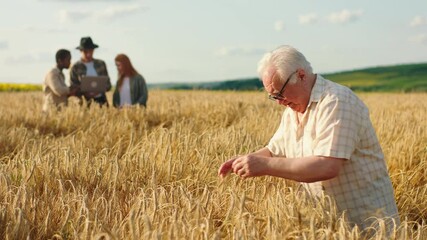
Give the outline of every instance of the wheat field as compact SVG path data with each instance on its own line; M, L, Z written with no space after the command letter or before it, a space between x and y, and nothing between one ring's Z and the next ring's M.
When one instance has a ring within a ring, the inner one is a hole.
M296 192L298 186L296 182L270 177L254 178L243 180L231 174L222 182L216 174L222 162L235 155L247 153L264 146L277 128L283 108L266 98L266 94L258 92L162 91L153 89L150 93L147 109L135 108L119 110L112 108L80 107L73 98L69 107L58 113L47 115L41 114L42 92L0 94L0 239L365 239L358 228L349 228L326 197L317 205L301 197ZM402 223L388 238L395 239L427 239L427 94L373 93L359 93L360 98L369 106L372 120L384 152L392 180ZM370 238L387 239L383 227Z

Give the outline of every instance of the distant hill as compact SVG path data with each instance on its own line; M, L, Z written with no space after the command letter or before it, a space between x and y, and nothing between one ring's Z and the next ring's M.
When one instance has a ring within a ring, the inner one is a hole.
M148 84L148 88L163 89L168 89L181 90L194 89L217 90L258 90L263 88L262 82L257 78L246 78L248 79L229 80L217 82L190 83L176 83L154 84Z
M341 72L329 74L325 74L325 77L331 80L347 86L354 90L363 91L403 91L407 92L412 91L418 91L427 92L427 63L420 63L418 64L410 64L390 66L376 67L350 71Z
M420 63L416 64L406 64L390 66L384 66L332 73L320 74L328 79L349 87L356 91L397 92L427 92L427 63ZM163 84L149 84L149 88L166 89L195 89L218 90L258 90L263 87L258 78L247 78L243 79L229 80L217 82L195 83Z
M341 84L347 86L356 91L362 91L366 92L370 91L381 92L427 92L427 63L419 63L417 64L405 64L399 65L374 67L362 69L332 73L320 73L326 78ZM252 78L248 78L229 80L211 82L189 83L174 83L148 84L149 89L177 89L181 90L190 89L221 90L248 91L246 90L261 90L263 87L261 81L256 77ZM33 84L24 84L0 83L0 92L19 91L41 91L41 85Z

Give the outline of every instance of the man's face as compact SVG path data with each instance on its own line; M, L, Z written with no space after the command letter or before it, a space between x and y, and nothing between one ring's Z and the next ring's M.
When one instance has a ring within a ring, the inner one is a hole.
M63 59L60 59L59 62L60 67L67 69L68 69L71 63L71 55L68 56Z
M93 59L93 57L94 49L83 49L82 51L81 49L82 59L83 61L88 62L92 61Z
M288 83L283 89L284 82L280 80L279 74L277 73L275 69L269 69L266 75L262 79L264 87L268 94L272 96L277 96L277 99L275 101L281 105L289 107L295 111L303 113L306 109L307 105L306 96L307 94L305 90L304 86L301 82L301 76L304 76L304 70L298 70L295 72L290 73L285 82L289 79L291 82L296 76L297 80L296 83ZM282 91L280 94L280 89ZM309 92L308 97L309 99Z

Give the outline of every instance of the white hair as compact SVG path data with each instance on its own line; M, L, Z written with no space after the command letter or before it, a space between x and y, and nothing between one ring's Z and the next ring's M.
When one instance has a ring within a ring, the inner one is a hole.
M280 81L283 82L290 76L298 69L303 69L308 74L312 74L312 68L310 63L306 59L304 55L296 49L287 45L283 45L270 52L266 53L258 63L258 74L261 80L265 77L269 70L273 68L276 71L280 78ZM293 78L293 80L291 79L289 83L292 84L296 82L296 78Z

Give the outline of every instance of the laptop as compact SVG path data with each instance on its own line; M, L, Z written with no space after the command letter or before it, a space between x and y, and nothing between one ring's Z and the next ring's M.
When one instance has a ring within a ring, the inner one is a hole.
M105 93L107 89L110 84L109 77L107 76L83 76L82 75L80 88L82 92L90 92Z

